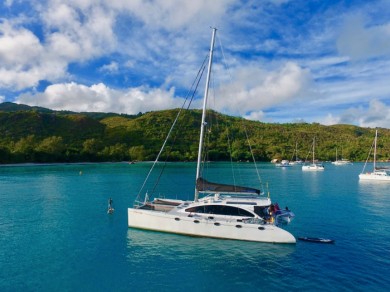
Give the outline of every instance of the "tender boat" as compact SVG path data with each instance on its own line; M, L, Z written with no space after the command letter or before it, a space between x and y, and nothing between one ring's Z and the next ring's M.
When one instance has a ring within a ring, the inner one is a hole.
M321 238L309 237L298 237L299 240L310 242L319 243L327 243L329 244L334 243L334 240L330 239Z
M231 184L224 184L209 182L202 177L201 168L201 162L205 129L206 125L206 108L216 28L214 28L212 34L205 92L204 96L201 123L197 167L195 181L195 192L193 201L175 199L155 198L150 201L147 193L144 200L138 199L132 208L128 208L128 226L134 228L158 231L193 236L275 243L295 243L296 239L292 234L282 228L283 224L288 224L294 218L294 214L289 210L276 210L269 197L264 195L259 189ZM155 162L157 164L159 156Z
M283 160L279 163L276 163L275 166L278 167L290 167L292 166L289 161L290 160Z

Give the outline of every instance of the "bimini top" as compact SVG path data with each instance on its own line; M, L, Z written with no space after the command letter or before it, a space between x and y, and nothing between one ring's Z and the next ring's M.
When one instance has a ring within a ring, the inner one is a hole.
M240 186L230 185L215 183L210 182L202 178L198 178L196 182L196 189L200 192L221 193L253 193L260 194L260 190L253 188Z

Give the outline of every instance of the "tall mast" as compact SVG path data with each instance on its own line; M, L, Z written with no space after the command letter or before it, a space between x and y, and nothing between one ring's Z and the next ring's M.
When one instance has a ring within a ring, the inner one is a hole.
M374 166L373 164L374 168L373 170L375 173L376 165L376 157L377 141L377 133L378 131L376 130L375 138L374 143Z
M212 28L212 35L210 48L209 57L207 76L205 87L203 104L202 115L201 125L200 132L200 136L198 152L197 168L196 173L196 182L200 176L200 167L202 156L202 152L204 136L204 129L206 125L205 119L208 94L209 89L210 77L212 62L214 46L216 30L216 28ZM195 196L194 201L198 201L199 194L197 189L195 186Z
M313 155L312 153L313 159L313 164L315 164L315 136L313 139Z

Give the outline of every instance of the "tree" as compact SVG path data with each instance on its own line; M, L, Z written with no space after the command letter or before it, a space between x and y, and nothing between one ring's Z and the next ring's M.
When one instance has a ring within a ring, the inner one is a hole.
M13 151L16 155L18 161L27 162L25 161L32 162L35 160L35 148L37 143L34 135L29 135L26 137L24 137L14 144L13 149Z
M63 141L62 137L55 136L51 136L41 141L36 149L40 154L40 159L41 157L42 161L47 162L60 161L64 152L66 148L63 142Z
M134 146L130 148L128 152L131 160L136 161L141 161L145 159L145 155L146 153L145 148L142 144L141 146Z
M112 161L123 161L128 159L128 156L126 144L117 143L117 144L109 146L106 146L100 153L103 157L104 158L105 158Z

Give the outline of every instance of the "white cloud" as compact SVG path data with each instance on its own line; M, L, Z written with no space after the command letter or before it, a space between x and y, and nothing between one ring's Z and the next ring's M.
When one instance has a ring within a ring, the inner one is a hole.
M263 121L265 116L264 112L262 111L253 111L248 114L244 116L245 119L257 121Z
M113 73L117 73L119 69L119 64L116 62L112 61L111 63L103 65L103 66L98 70L102 72Z
M42 21L48 32L46 37L48 45L58 54L67 56L69 61L78 60L86 60L104 53L108 53L115 48L116 38L113 29L115 21L115 14L112 10L98 2L88 1L72 1L63 3L61 0L50 0L47 5L41 8ZM62 46L62 44L66 44L65 49L65 54L60 50L58 51L54 49ZM77 51L76 56L73 52Z
M70 4L63 4L61 0L48 1L48 6L41 6L41 21L44 21L44 35L40 38L30 30L23 26L32 19L17 19L13 21L5 20L0 21L0 87L19 90L36 86L40 80L46 80L54 82L68 77L67 69L70 62L84 61L110 51L115 45L116 41L112 30L114 21L113 14L99 6L88 6L88 11L84 13ZM86 1L74 1L74 4L81 4Z
M43 93L28 93L20 95L15 102L31 105L36 105L57 110L69 110L79 112L85 111L96 112L114 112L132 114L149 111L167 109L180 107L183 102L181 98L174 98L174 87L168 91L158 88L141 87L118 90L110 88L101 83L90 86L90 87L72 82L72 83L57 84L48 86Z
M49 80L55 80L61 76L66 76L66 64L59 59L54 58L41 44L38 38L30 31L26 29L18 27L14 27L9 21L2 21L0 25L0 86L5 88L18 90L37 85L39 81L44 79Z
M42 54L43 49L40 43L38 38L32 33L28 30L23 28L14 28L8 21L0 22L0 56L1 66L4 68L21 67L25 66L26 67L33 66L36 62L36 58Z
M223 98L223 104L218 106L220 110L224 109L230 112L243 114L251 111L258 112L271 107L292 102L292 101L301 99L305 97L304 93L309 90L310 82L310 72L306 69L302 69L296 63L289 62L277 71L267 72L255 67L240 68L236 73L231 83L222 86L218 95Z
M369 127L373 128L377 127L390 128L390 107L381 101L376 99L372 99L368 104L368 108L361 106L356 107L352 107L342 112L339 116L335 116L331 114L329 114L321 120L321 123L328 125L337 124L356 124L362 127Z
M4 102L5 100L5 96L0 95L0 103Z

